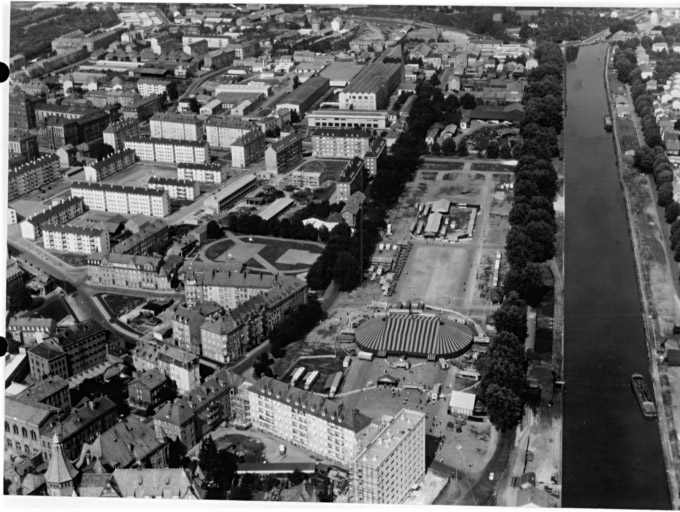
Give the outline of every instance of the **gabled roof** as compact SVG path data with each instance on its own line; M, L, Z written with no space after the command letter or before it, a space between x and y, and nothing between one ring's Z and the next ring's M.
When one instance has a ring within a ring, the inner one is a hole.
M53 437L52 452L52 456L46 472L44 476L47 483L52 484L62 484L72 481L78 475L78 471L66 456L63 451L60 436L55 432Z
M147 498L164 498L197 499L192 483L184 469L116 469L113 474L113 485L121 497Z

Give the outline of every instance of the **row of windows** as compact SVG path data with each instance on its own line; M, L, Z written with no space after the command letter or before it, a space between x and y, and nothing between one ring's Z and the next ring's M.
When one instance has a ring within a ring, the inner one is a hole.
M5 422L5 431L9 434L11 430L15 435L19 435L19 429L17 425L13 425L10 431L10 426L8 422ZM21 427L21 434L23 438L29 438L28 431L25 427ZM31 440L35 441L37 440L37 436L35 432L31 430L30 435Z

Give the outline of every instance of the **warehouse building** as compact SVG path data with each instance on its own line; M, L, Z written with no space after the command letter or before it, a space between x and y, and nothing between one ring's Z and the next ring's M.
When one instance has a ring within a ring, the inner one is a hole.
M373 111L385 108L391 95L400 83L401 77L401 64L374 63L363 69L340 94L340 110L350 110Z
M330 88L330 82L328 78L320 77L312 77L299 86L285 98L283 102L276 105L276 110L287 109L294 111L302 118L305 114Z

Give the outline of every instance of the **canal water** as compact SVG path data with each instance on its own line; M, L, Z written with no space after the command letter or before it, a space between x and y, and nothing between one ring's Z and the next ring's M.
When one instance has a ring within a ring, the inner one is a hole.
M631 373L639 372L644 375L651 390L640 300L623 196L617 176L615 152L611 135L603 129L603 120L607 107L603 73L606 46L581 47L577 61L567 65L567 115L565 121L566 200L565 253L565 379L563 443L563 507L661 509L671 509L666 475L657 423L643 416L630 384Z

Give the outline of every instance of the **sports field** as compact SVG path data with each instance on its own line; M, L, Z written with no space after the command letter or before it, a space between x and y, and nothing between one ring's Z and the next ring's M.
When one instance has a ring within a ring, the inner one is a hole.
M463 296L466 279L469 273L473 252L463 244L457 246L451 245L429 245L416 244L409 257L405 270L402 274L396 289L395 299L399 301L423 301L427 304L446 308L455 305L455 299Z

